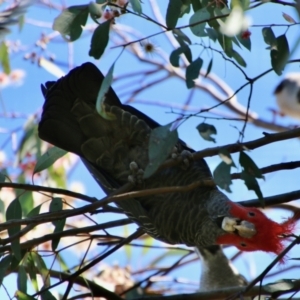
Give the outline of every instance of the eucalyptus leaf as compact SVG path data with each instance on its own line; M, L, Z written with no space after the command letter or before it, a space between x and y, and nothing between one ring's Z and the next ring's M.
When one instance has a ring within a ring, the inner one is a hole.
M180 55L184 53L190 63L192 60L192 54L190 49L188 45L184 45L175 50L173 50L170 56L170 63L175 67L179 67L179 63Z
M61 198L56 198L58 197L54 198L53 198L51 202L49 207L49 211L52 212L61 211L63 208L63 203ZM62 219L51 222L55 226L54 233L62 232L65 225L66 219L64 218ZM52 251L55 251L59 243L60 239L61 238L53 238L52 241Z
M190 28L193 34L200 37L206 36L205 28L206 24L206 21L209 20L210 16L210 14L205 7L195 12L191 17L189 22Z
M89 10L88 5L79 5L77 6L72 6L65 9L62 12L54 21L53 26L53 30L59 31L62 36L71 41L74 41L78 39L82 33L83 29L87 21Z
M12 257L11 255L8 255L4 257L3 256L0 262L0 283L2 286L3 279L6 275L6 272L10 266L11 265Z
M166 24L169 29L171 29L175 28L179 17L180 17L181 13L181 8L183 4L181 0L169 0L169 1L166 14Z
M226 190L226 191L231 193L232 192L230 188L230 186L232 183L230 171L231 171L231 166L230 164L226 164L223 160L216 168L213 172L213 175L215 183L222 189Z
M212 57L208 65L206 73L204 77L207 77L211 71L213 63L213 60Z
M191 63L190 64L186 69L186 84L188 88L191 88L195 86L195 84L194 80L198 78L200 72L201 66L202 68L203 60L199 57Z
M35 300L37 299L19 290L17 290L14 295L18 300Z
M265 27L262 29L262 33L265 43L271 46L272 47L277 46L276 38L274 33L271 27Z
M142 13L142 9L141 2L140 0L129 0L131 5L133 9L136 13L140 14Z
M105 101L105 97L112 83L113 78L113 74L115 63L113 63L110 68L107 74L104 78L102 82L101 86L98 93L96 104L96 109L97 111L104 119L109 120L115 120L115 116L110 113L106 112L104 103Z
M38 159L34 169L34 174L35 174L44 170L53 165L56 161L67 153L68 152L55 146L54 146L51 148L41 156Z
M262 207L264 208L265 206L264 199L258 183L254 175L252 174L251 174L244 170L244 171L241 172L241 179L243 179L248 189L249 190L253 190L257 196L259 200Z
M19 290L25 293L27 292L27 274L23 265L20 265L18 270L17 281L18 290Z
M243 58L238 52L233 49L232 50L232 56L234 59L240 66L245 67L247 66L246 62Z
M277 49L271 49L270 55L271 57L271 64L275 72L279 75L281 75L284 68L290 55L289 44L288 46L288 41L285 35L280 36L276 38L277 45Z
M21 205L18 198L15 198L9 205L6 212L6 219L7 221L12 220L18 220L22 219L22 210ZM13 253L17 260L21 260L20 238L18 237L19 238L14 238L11 242L11 246ZM21 229L21 225L17 224L19 225L12 226L7 229L9 237L13 237L15 234L19 233Z
M215 143L217 141L210 135L214 135L218 133L217 132L216 128L212 125L205 123L201 123L196 127L199 132L201 137L205 140L210 141Z
M144 175L145 179L151 176L166 159L167 159L178 140L178 134L177 130L170 131L172 124L166 124L168 125L158 127L152 130L149 140L149 162L145 170Z
M264 177L260 169L259 168L251 158L243 151L240 152L239 161L240 165L244 168L245 171L257 178L261 178L264 179Z
M108 43L109 39L109 35L110 27L112 20L110 19L100 24L95 30L92 37L91 42L90 50L89 51L89 55L95 58L95 59L99 59L102 55Z
M3 42L1 42L0 47L0 62L2 66L4 73L8 75L11 71L10 62L9 53L9 49L7 43Z

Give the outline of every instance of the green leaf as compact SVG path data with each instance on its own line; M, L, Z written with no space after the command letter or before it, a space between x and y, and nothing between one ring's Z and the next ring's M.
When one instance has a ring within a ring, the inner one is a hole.
M25 255L26 259L25 261L24 259L24 263L26 267L26 269L28 273L33 287L36 292L40 291L39 290L39 288L37 280L37 272L38 270L35 265L34 258L35 255L34 252L30 252Z
M25 126L24 133L21 139L18 150L17 157L17 163L21 162L25 157L26 159L28 154L34 155L32 154L37 154L39 151L40 140L38 136L38 127L36 123L31 119L32 120L29 120Z
M3 200L0 199L0 212L3 216L4 219L5 216L5 205L3 201Z
M201 66L202 68L203 60L199 57L189 65L186 69L186 84L188 88L191 88L195 86L195 84L194 80L198 78L200 72Z
M102 14L102 5L98 4L99 3L93 2L91 1L88 6L89 11L90 15L94 22L98 24L98 23L97 19L101 18Z
M0 60L3 70L5 74L10 74L11 70L10 65L9 53L9 49L6 43L3 40L0 45Z
M212 28L205 28L205 30L209 38L215 42L217 40L218 36L218 34L216 30Z
M19 300L35 300L37 299L19 290L16 291L14 296Z
M192 5L193 9L194 13L195 12L201 9L202 7L201 1L199 0L191 0Z
M190 63L192 60L192 53L190 48L189 47L190 43L191 45L191 41L181 30L177 29L173 29L172 31L174 36L182 48L180 49L184 52L182 52L185 56ZM175 49L174 51L176 51ZM176 55L177 57L177 54Z
M181 9L180 18L184 16L184 14L188 14L190 13L191 5L190 0L181 0L182 4Z
M263 196L258 183L255 177L251 174L244 170L244 171L241 172L241 179L244 180L246 187L247 185L248 190L253 190L256 194L263 208L265 207Z
M271 64L275 72L279 75L281 75L284 68L290 55L289 44L288 46L288 41L285 35L280 36L276 38L277 45L277 49L272 49L270 53L271 57Z
M44 170L53 165L55 161L56 161L67 153L68 152L55 146L54 146L51 148L41 156L38 159L34 169L34 173L32 174L35 174Z
M34 263L34 265L41 276L43 280L44 286L48 287L51 285L49 272L43 259L37 252L31 252L31 257Z
M4 183L6 179L6 178L5 174L1 173L0 174L0 183Z
M79 5L77 6L73 6L69 7L62 11L62 12L54 21L53 25L53 29L59 32L65 38L71 41L77 40L80 36L86 23L87 21L89 10L88 5Z
M96 109L99 114L105 119L108 120L115 120L116 116L108 112L106 112L104 103L106 98L105 98L108 91L111 86L113 78L113 74L114 68L115 63L113 63L110 68L107 74L104 78L102 82L101 86L98 93L96 104Z
M205 28L206 24L206 22L201 22L207 20L210 18L210 14L207 10L206 8L202 8L194 13L191 17L189 22L190 28L193 34L200 37L206 36ZM195 24L197 25L192 25Z
M179 61L180 55L184 53L190 63L192 60L192 54L190 49L188 45L184 45L173 51L172 52L170 56L170 63L175 67L179 67Z
M61 253L57 253L57 256L56 256L59 263L60 267L63 272L65 272L69 271L69 267L63 258L60 254Z
M109 39L109 33L110 27L112 20L110 19L100 24L95 30L92 37L91 42L91 46L89 52L89 56L91 56L95 58L95 59L99 59L102 55L108 43Z
M32 209L27 215L28 218L35 217L33 216L39 215L40 210L41 206L42 205L38 205L38 206Z
M222 47L224 51L228 57L232 57L233 47L232 43L232 39L231 38L224 35L222 37L222 45L220 42L220 44Z
M148 253L151 248L150 248L154 243L154 239L152 237L148 236L146 236L146 238L144 240L144 245L147 247L143 247L142 254L145 255Z
M265 43L271 46L272 47L277 46L276 38L271 27L265 27L262 29L262 33Z
M232 57L232 48L233 50L232 39L229 37L228 37L225 35L218 33L218 39L219 43L224 51L228 57Z
M238 40L240 43L241 44L247 49L250 51L251 51L251 42L250 35L248 38L244 38L242 37L242 33L240 33L240 34L236 36Z
M245 61L239 53L233 49L232 50L232 56L237 63L243 67L246 67L247 65Z
M230 170L231 172L231 165L227 164L223 161L216 167L217 168L213 171L213 175L215 183L222 189L226 190L226 191L231 193L230 185L232 184Z
M125 245L124 244L124 249L126 256L129 262L131 260L132 256L132 246L129 244ZM125 225L124 228L124 237L128 237L129 235L128 225Z
M217 132L216 128L212 125L205 123L201 123L196 127L200 134L200 135L204 140L211 141L215 143L217 141L212 137L210 136L213 134L217 134Z
M17 281L17 286L19 290L25 293L26 293L27 289L27 274L25 270L24 266L20 265L19 267Z
M176 28L172 30L172 32L174 36L177 40L180 45L181 46L185 46L187 42L187 44L191 45L192 43L190 39L181 29L176 29Z
M8 207L6 213L6 221L13 220L13 219L18 220L22 219L22 212L21 205L18 198L17 198L11 202ZM21 260L20 238L16 238L11 242L11 246L13 253L17 260ZM9 237L11 237L18 233L21 229L21 225L15 225L17 226L12 226L7 229Z
M41 299L44 300L56 300L56 299L49 290L43 291L44 287L42 287L41 292Z
M21 32L24 26L25 22L25 15L24 14L22 15L18 18L18 22L19 32Z
M206 78L209 74L211 71L213 63L213 60L212 57L208 65L206 73L204 77Z
M236 166L233 160L229 151L225 148L221 148L218 153L220 157L223 161L225 163L228 165L233 166L231 167L236 167Z
M6 275L6 272L10 266L11 265L12 257L11 255L8 255L4 257L3 256L0 262L0 285L2 285L3 279Z
M158 127L152 130L149 140L149 162L145 170L144 175L145 179L150 177L167 158L173 149L178 140L178 134L177 130L170 131L172 124L168 124L163 126Z
M54 212L61 211L63 208L63 203L61 198L53 198L50 204L49 208L49 212ZM62 232L65 225L66 220L65 218L63 219L57 220L52 222L53 225L55 226L54 233ZM59 243L60 239L61 238L53 238L52 241L52 251L55 251Z
M142 13L142 9L140 0L130 0L130 3L133 9L136 13L140 14Z
M24 216L28 216L27 215L32 209L34 204L34 200L33 197L32 192L28 191L27 192L20 194L19 199L20 204L21 204L22 211Z
M169 0L169 3L167 8L166 17L166 24L169 29L171 29L175 28L179 17L180 17L182 4L181 0Z
M234 7L238 6L244 10L242 11L246 11L249 8L250 2L249 0L235 0L231 1L230 5L231 9Z
M239 160L240 165L244 168L244 170L253 176L257 178L261 178L264 179L264 177L261 171L255 163L245 152L241 151L240 153Z

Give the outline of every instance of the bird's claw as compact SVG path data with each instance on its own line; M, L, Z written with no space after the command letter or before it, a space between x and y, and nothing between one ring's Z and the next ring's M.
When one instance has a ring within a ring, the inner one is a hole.
M182 163L179 165L185 170L190 166L190 162L193 161L193 157L191 152L187 150L184 150L179 153L178 149L175 145L174 147L171 155L172 159L176 159L180 157L182 158Z
M240 220L236 218L234 218L224 217L223 221L222 222L222 229L227 232L235 233L242 237L246 238L250 238L254 236L256 233L255 225L245 220Z
M133 184L141 184L143 182L144 170L139 168L137 163L134 161L132 161L129 165L130 173L131 173L128 177L128 181Z

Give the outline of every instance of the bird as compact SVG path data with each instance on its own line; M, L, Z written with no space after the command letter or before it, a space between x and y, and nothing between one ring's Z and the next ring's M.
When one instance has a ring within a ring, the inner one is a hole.
M96 181L106 194L111 193L128 182L128 178L136 171L135 175L146 169L149 161L148 156L149 140L152 130L160 126L157 122L132 106L122 104L111 86L105 95L104 110L109 119L101 115L96 110L96 100L104 76L94 64L88 62L73 69L65 76L56 81L47 82L41 87L45 100L41 117L38 127L38 134L41 139L67 151L73 152L79 156ZM278 254L284 249L284 236L293 233L296 221L292 217L280 224L273 221L257 208L253 207L244 207L232 201L215 186L200 186L194 189L184 192L173 192L117 201L116 205L134 222L148 234L158 240L171 244L183 244L190 246L202 247L223 244L232 245L243 251L263 251ZM135 186L135 190L188 185L197 180L213 178L205 159L191 161L188 167L184 168L179 164L161 169ZM193 152L183 141L178 140L176 147L178 152L185 151Z
M195 251L198 255L200 259L201 267L200 281L199 292L205 292L232 287L246 286L248 283L244 276L240 274L236 268L232 264L229 259L225 255L221 246L219 245L214 245L206 247L201 248L199 247L195 247Z
M277 103L280 109L279 113L282 115L286 115L296 119L300 119L300 73L295 72L293 73L288 73L284 79L278 84L274 91L276 97Z

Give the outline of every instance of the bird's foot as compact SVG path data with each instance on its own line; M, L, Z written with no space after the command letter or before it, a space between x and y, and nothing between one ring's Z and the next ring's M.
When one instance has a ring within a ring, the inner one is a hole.
M131 183L141 185L143 181L144 170L138 167L138 164L134 161L133 161L129 164L130 174L128 177L128 181Z
M256 230L254 224L251 223L245 220L242 220L235 218L224 217L223 221L222 222L222 229L227 232L230 232L235 233L242 237L249 238L250 238L256 234Z
M172 159L176 159L181 158L182 160L182 162L180 164L181 168L185 170L189 167L191 162L193 161L193 157L191 152L187 150L184 150L179 153L178 149L175 145L171 154Z
M275 124L276 124L277 118L278 116L283 117L286 115L283 112L279 111L274 108L268 108L268 109L272 114L272 123Z

